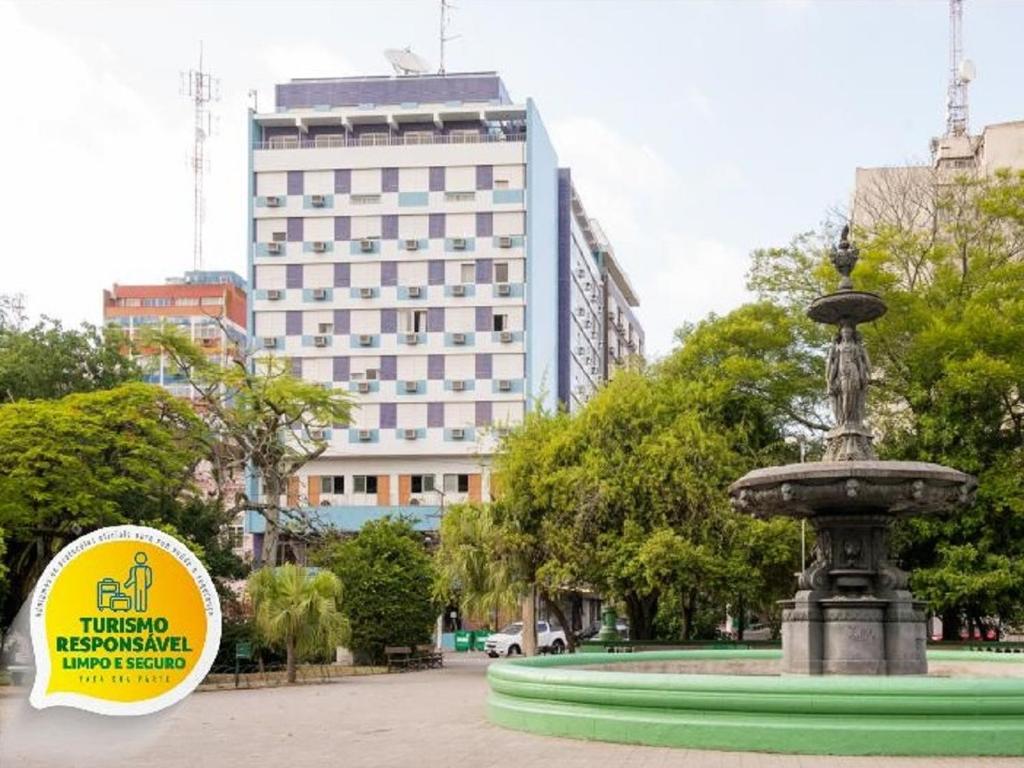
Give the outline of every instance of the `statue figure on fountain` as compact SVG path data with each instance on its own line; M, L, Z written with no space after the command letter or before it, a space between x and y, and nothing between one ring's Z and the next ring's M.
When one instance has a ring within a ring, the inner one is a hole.
M853 324L846 323L841 325L828 355L827 370L828 393L837 425L863 426L866 404L866 395L870 377L870 365L866 351L863 346L860 333Z

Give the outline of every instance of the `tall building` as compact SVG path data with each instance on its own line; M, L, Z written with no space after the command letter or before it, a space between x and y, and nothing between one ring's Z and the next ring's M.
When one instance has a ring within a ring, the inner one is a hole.
M990 175L999 169L1024 170L1024 120L987 125L980 134L949 135L931 140L932 163L897 166L856 168L852 210L854 225L865 227L882 220L923 228L929 227L936 212L934 204L935 194L942 184L962 175Z
M290 488L288 503L318 508L325 523L347 531L385 513L413 513L423 529L435 529L444 506L462 500L484 501L490 497L489 464L501 430L520 421L529 407L578 406L605 376L607 285L626 307L637 302L609 247L583 213L567 170L559 171L557 155L534 102L513 103L496 73L464 74L296 80L276 86L276 111L250 115L250 281L253 288L249 328L257 348L292 359L293 369L305 379L350 391L358 404L351 423L330 430L328 451L305 467ZM265 522L254 513L246 524L259 536Z
M103 292L103 324L119 327L132 339L145 326L169 324L180 328L211 357L225 363L235 356L235 351L246 344L247 295L245 280L233 271L190 271L182 277L168 278L164 284L140 285L116 285ZM178 396L191 398L193 393L178 372L170 369L162 357L147 361L145 380L162 386Z

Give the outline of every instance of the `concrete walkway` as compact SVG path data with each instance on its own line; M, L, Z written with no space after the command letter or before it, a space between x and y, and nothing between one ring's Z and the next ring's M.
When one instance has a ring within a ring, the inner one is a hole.
M329 684L255 690L197 693L163 716L141 719L103 718L62 710L33 711L21 702L6 700L0 707L0 765L4 768L165 768L254 768L388 767L431 768L592 768L603 765L627 768L821 768L889 768L973 766L1024 766L1024 758L854 758L710 752L629 746L535 736L494 727L485 718L487 658L475 655L449 655L446 670L352 678Z

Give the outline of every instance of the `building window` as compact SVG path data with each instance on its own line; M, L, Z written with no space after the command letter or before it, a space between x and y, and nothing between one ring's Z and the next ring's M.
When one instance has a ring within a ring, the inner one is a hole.
M417 333L426 332L427 320L427 310L403 310L400 314L400 323L402 332L407 333Z
M376 494L378 491L378 476L355 475L353 478L353 492L357 494Z
M344 494L344 476L321 476L321 493L326 494Z
M142 306L147 307L164 307L172 305L172 299L168 298L142 298Z
M493 331L498 332L509 330L508 314L493 314Z
M244 529L242 525L231 525L228 529L228 543L231 549L240 549L243 547L244 537Z
M443 479L444 489L444 493L467 493L469 489L469 474L445 474Z
M427 492L431 492L435 490L435 479L433 475L413 475L411 478L411 493L418 494Z
M461 283L466 284L470 284L475 282L475 278L476 272L474 263L462 263L460 266Z
M405 144L427 144L432 143L434 134L430 131L406 131L404 134Z
M178 306L196 306L200 304L200 299L197 297L180 297L175 300L175 304Z
M218 296L216 297L203 297L200 302L202 306L219 306L223 304L223 298Z
M318 330L319 334L324 335L332 334L333 330L333 323L318 323Z
M364 372L352 371L350 377L353 380L377 380L379 377L379 369L374 369L370 368L365 370Z
M287 242L287 235L286 231L276 231L272 233L272 242Z
M449 133L451 143L471 143L479 141L480 133L477 129L452 129Z
M495 262L493 267L494 271L494 281L498 283L505 283L509 282L509 266L508 262Z
M493 180L493 185L494 189L507 189L509 186L509 179L499 179L497 178Z

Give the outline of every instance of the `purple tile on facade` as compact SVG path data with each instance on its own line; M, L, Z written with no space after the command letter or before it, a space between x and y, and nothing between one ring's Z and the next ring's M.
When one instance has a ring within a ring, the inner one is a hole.
M475 404L475 425L479 427L489 426L492 422L492 403L488 401L477 401Z
M349 263L334 263L334 287L343 288L350 287L351 281L351 267Z
M334 240L339 241L351 240L351 218L348 216L338 216L334 218Z
M427 424L428 428L444 428L444 403L440 402L432 402L427 404Z
M427 332L443 332L445 329L445 307L429 307L427 317Z
M385 355L380 357L380 376L381 380L390 381L396 380L397 372L397 357L394 355Z
M392 429L396 428L397 422L397 403L381 403L379 407L379 425L381 429Z
M489 165L478 165L476 168L476 190L489 190L493 188L493 166Z
M301 242L303 239L303 219L300 217L289 217L287 220L287 240L290 242Z
M431 213L429 216L429 237L432 239L444 238L446 233L445 220L445 214L441 213Z
M342 106L356 106L364 104L443 103L454 101L511 103L499 76L468 76L450 75L442 78L404 78L384 77L368 79L338 79L297 81L275 85L275 104L284 108L313 107L319 105Z
M493 309L490 307L476 307L476 316L475 329L479 332L487 332L493 330Z
M399 228L397 215L384 215L382 218L382 239L397 239Z
M304 175L303 171L287 171L287 195L302 195L304 192Z
M385 308L380 311L380 329L381 333L397 333L397 310L392 308Z
M303 328L303 320L301 311L288 311L286 314L286 334L289 336L301 335Z
M476 278L475 282L478 284L491 284L493 277L493 264L491 259L478 259L476 262Z
M438 354L428 355L428 380L443 380L445 377L445 356Z
M381 178L381 188L383 193L395 192L399 192L399 173L398 168L383 168Z
M442 167L431 167L429 170L429 191L444 191L446 178L445 167L441 166Z
M297 358L291 358L290 362L291 370L291 374L295 377L301 379L302 375L302 358L295 357Z
M382 286L397 286L398 275L397 274L397 262L393 261L385 261L380 263L380 282Z
M303 265L299 264L291 264L286 266L286 288L303 288Z
M492 378L493 363L492 362L492 355L488 353L475 354L475 378L480 379L488 379Z
M338 356L333 358L333 372L332 379L337 382L342 381L348 381L350 378L350 358L346 356Z
M351 333L350 309L336 309L333 316L334 334L345 335Z
M476 237L491 237L493 234L493 212L476 212Z
M351 169L339 169L334 171L334 185L335 193L340 194L349 194L351 191Z
M445 264L443 260L432 260L428 262L428 281L429 285L444 285L445 281Z

